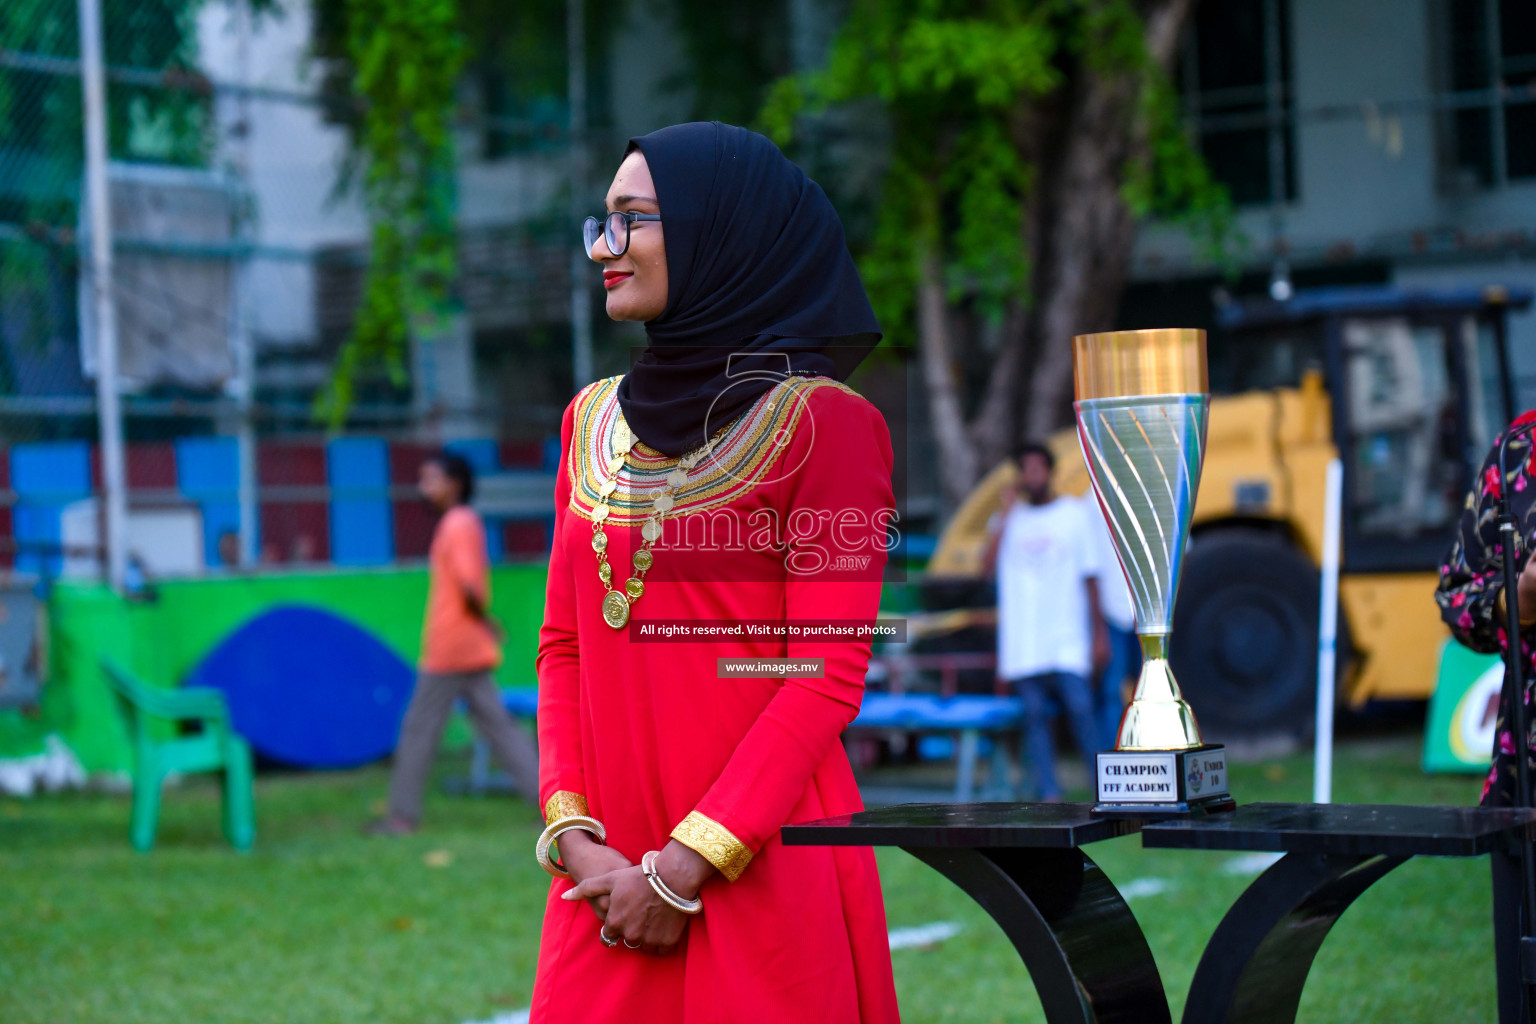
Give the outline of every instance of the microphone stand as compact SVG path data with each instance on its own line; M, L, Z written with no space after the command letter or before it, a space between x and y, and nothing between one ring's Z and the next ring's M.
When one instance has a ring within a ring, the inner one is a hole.
M1512 710L1517 782L1517 802L1520 807L1533 807L1531 774L1529 767L1529 727L1525 696L1524 663L1518 594L1519 576L1515 551L1518 525L1513 512L1505 466L1508 441L1520 431L1508 431L1501 442L1498 457L1499 489L1497 522L1502 548L1504 594L1506 613L1506 677ZM1529 841L1520 844L1522 904L1520 965L1523 1017L1531 1022L1534 1007L1532 981L1526 973L1526 948L1530 945L1536 920L1536 854Z

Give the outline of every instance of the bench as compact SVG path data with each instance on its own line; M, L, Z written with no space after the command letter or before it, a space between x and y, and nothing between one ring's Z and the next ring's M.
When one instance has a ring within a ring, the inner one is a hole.
M991 789L1004 799L1014 799L1016 795L1006 744L1000 741L1003 736L1020 732L1023 724L1023 705L1019 698L982 695L893 694L869 692L864 695L860 712L848 728L919 733L958 733L955 799L961 802L971 801L975 791L975 771L982 733L992 737L991 770Z
M980 755L980 739L983 734L992 738L990 790L1009 800L1017 796L1006 746L1000 739L1022 731L1023 703L1016 697L981 695L953 695L865 692L860 711L849 729L958 734L956 800L969 802L975 793L976 766ZM476 733L473 743L469 777L454 787L475 795L507 787L507 780L498 772L492 772L489 745ZM514 718L534 719L537 708L537 687L502 687L503 704Z

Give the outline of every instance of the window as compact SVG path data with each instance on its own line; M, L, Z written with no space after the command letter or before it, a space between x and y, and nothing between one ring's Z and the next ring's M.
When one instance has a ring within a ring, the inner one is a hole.
M1445 325L1389 318L1344 320L1342 334L1348 405L1346 458L1350 461L1353 523L1361 540L1410 541L1426 536L1443 546L1457 520L1469 477L1461 452L1457 391L1452 364L1453 352Z
M1470 467L1478 467L1498 434L1514 414L1506 408L1505 380L1503 375L1499 332L1494 319L1468 316L1461 318L1462 347L1466 358L1469 402L1468 415L1467 462Z
M1221 332L1214 335L1209 345L1209 385L1212 394L1241 394L1249 391L1299 387L1306 372L1313 370L1321 372L1325 369L1325 341L1321 323L1313 323Z
M1181 57L1180 81L1186 112L1198 136L1201 150L1215 177L1227 186L1235 203L1255 204L1294 200L1297 196L1292 118L1294 103L1289 50L1289 0L1225 0L1199 5Z
M1444 156L1449 187L1456 189L1496 187L1507 181L1536 177L1536 40L1536 5L1527 0L1443 0L1446 49L1444 56L1444 86L1457 97L1441 123L1445 137Z

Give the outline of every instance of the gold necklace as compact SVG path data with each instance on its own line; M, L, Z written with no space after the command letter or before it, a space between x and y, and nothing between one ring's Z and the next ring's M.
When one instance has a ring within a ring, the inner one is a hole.
M616 489L618 474L635 442L635 437L621 414L615 424L607 475L598 488L598 501L592 512L593 530L591 543L597 558L599 576L605 591L602 600L602 617L613 629L623 629L630 617L630 607L644 593L644 576L654 563L653 545L662 535L662 518L675 504L675 494L688 480L688 474L716 445L720 435L679 459L678 466L666 475L666 488L653 499L651 515L641 527L642 545L634 551L632 558L634 572L625 582L622 590L614 590L611 583L613 571L607 557L608 538L602 526L610 512L609 499Z

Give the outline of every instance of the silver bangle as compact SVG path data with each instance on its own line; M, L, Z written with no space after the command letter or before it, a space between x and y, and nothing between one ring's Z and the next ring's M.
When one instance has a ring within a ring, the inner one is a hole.
M643 855L641 863L642 869L650 884L663 901L684 914L693 915L700 913L703 909L702 898L696 898L689 900L683 898L670 889L660 877L655 867L655 860L660 851L652 850Z
M536 858L539 864L554 877L569 878L569 873L562 864L550 859L550 854L560 834L578 828L590 832L598 843L606 844L606 831L601 822L594 818L584 815L570 815L549 824L542 832L536 844Z

